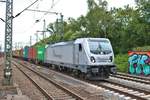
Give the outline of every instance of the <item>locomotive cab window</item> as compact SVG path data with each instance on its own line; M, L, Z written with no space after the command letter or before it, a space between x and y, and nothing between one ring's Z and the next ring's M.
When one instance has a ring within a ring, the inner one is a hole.
M79 51L82 51L82 46L83 45L79 44Z
M98 41L94 40L95 41L90 40L89 42L88 40L89 48L91 53L99 55L97 54L110 54L112 51L111 46L109 42L105 40Z

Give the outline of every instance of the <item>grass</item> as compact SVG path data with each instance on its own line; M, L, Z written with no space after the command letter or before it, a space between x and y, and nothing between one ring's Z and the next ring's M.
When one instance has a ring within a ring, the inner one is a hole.
M117 66L117 71L127 73L128 71L128 53L124 54L119 54L115 56L115 63ZM141 47L137 47L132 49L131 51L150 51L150 46L145 46Z
M115 56L115 63L117 67L117 71L127 73L128 71L128 54L119 54Z
M145 46L141 47L137 47L132 49L134 51L150 51L150 46Z

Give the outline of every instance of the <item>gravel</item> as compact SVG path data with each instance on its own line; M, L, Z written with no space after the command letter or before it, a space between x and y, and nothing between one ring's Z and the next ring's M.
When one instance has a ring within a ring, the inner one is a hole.
M21 89L23 95L27 95L30 99L35 100L46 100L45 96L37 89L27 77L14 66L13 67L13 79L14 83L18 84L20 89Z
M38 66L37 68L37 66L32 64L32 66L30 63L24 63L29 66L27 67L33 68L33 69L43 73L44 74L48 75L47 76L60 84L64 86L70 90L74 91L75 92L81 96L86 98L86 100L104 100L104 97L102 95L103 93L101 92L105 91L101 88L87 83L73 78L63 74L56 72L53 71L43 67Z

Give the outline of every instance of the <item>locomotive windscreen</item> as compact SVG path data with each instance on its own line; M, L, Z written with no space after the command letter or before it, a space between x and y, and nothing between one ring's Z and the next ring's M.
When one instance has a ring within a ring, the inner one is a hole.
M111 46L109 42L110 41L104 40L90 40L88 41L90 52L94 54L110 54L112 51Z

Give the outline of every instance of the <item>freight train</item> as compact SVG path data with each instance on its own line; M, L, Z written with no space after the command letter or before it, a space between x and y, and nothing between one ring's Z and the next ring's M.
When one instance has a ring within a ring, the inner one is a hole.
M68 71L74 73L75 75L82 76L87 79L94 80L102 80L108 78L109 78L109 74L115 74L116 72L116 67L114 63L114 55L112 47L110 42L109 39L103 38L80 38L73 41L65 42L61 42L45 46L31 47L26 47L23 49L14 51L13 54L13 56L19 58L23 58L24 60L31 61L35 63L45 64L46 65L50 66L55 69L59 69L61 71Z

